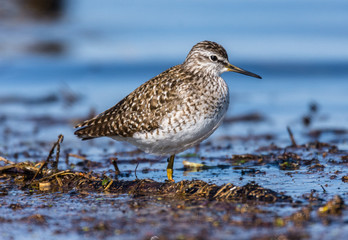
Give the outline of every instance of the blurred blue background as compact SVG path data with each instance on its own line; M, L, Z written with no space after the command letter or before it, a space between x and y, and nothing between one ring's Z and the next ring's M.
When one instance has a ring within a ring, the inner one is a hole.
M54 105L0 104L0 114L8 116L45 115L74 118L86 116L92 107L98 113L112 106L142 83L170 67L182 63L193 44L203 40L217 41L226 48L231 63L262 76L262 81L245 76L226 72L223 76L228 83L231 93L231 105L228 116L256 112L265 115L269 121L263 125L249 126L245 129L235 125L228 127L235 134L272 132L286 135L285 127L290 124L295 132L303 130L301 118L308 110L309 104L315 102L319 107L320 115L310 127L346 127L348 120L348 2L340 0L277 1L273 0L260 1L254 0L222 1L173 1L147 0L122 1L110 0L97 1L87 0L60 1L20 0L12 1L0 0L0 95L3 103L12 98L21 97L35 98L52 93L64 94L68 91L84 98L72 106ZM71 126L65 128L43 131L42 136L56 138L57 134L62 132L73 139Z
M337 194L347 199L346 184L341 177L347 174L345 162L339 152L335 159L310 151L300 154L304 161L314 165L303 166L292 175L292 171L279 171L278 161L266 164L248 160L245 164L233 161L232 155L250 153L261 154L264 146L268 154L272 154L273 144L288 147L291 143L285 127L290 126L299 145L318 140L333 144L340 149L348 150L348 1L340 0L180 0L174 1L144 0L0 0L0 155L16 162L45 160L58 134L64 134L59 167L64 169L104 171L113 169L109 159L119 157L121 172L126 173L121 179L149 178L164 182L166 158L136 152L133 146L107 139L99 139L83 142L73 135L75 124L114 105L141 84L172 66L182 63L192 46L202 40L216 41L226 48L231 64L263 76L262 80L234 73L224 73L223 77L229 86L231 99L227 118L231 119L246 116L260 116L261 121L231 121L224 124L210 137L197 148L192 148L177 156L175 164L175 181L198 179L211 183L223 184L231 182L238 187L254 180L264 187L293 196L296 200L291 208L282 203L278 206L289 215L307 203L308 192L312 191L309 199L327 199ZM9 191L7 205L16 197L19 202L19 208L5 207L12 215L14 209L25 208L13 215L30 228L29 232L24 230L24 240L31 236L47 236L46 219L51 223L51 217L38 214L36 205L23 203L23 198L30 199L26 194ZM309 226L311 234L298 235L304 238L311 236L343 236L348 227L340 227L347 222L346 218L333 225L330 221L331 230L311 220ZM230 230L238 236L263 236L271 225L266 222L264 227L258 224L256 233L248 224L248 230ZM202 172L186 172L181 160L188 160L214 167ZM81 155L93 163L104 163L103 168L96 164L85 169L81 159L70 156L70 163L64 163L71 153ZM53 200L53 206L60 206L59 197L46 200L39 194L42 210ZM26 222L30 221L44 223L45 230L36 230ZM77 203L74 189L67 198L71 205L69 212ZM312 167L325 165L325 171L312 174ZM97 224L92 228L103 234L104 225ZM265 213L273 219L272 206L267 206ZM86 228L82 225L76 239L80 239ZM54 229L54 237L61 233L57 224ZM316 210L322 200L311 202ZM16 232L23 231L22 225L15 224ZM98 212L102 211L103 205L97 205ZM22 216L29 212L33 215L28 218ZM140 163L137 176L135 164ZM1 190L1 195L7 195L7 190ZM70 233L69 238L73 240L75 235ZM2 233L11 232L11 227ZM56 213L54 207L49 211Z

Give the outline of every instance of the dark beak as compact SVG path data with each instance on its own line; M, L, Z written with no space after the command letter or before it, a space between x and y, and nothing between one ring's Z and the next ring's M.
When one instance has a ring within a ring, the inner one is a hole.
M226 66L227 70L230 71L239 73L253 77L257 78L262 79L262 77L258 75L251 72L247 71L235 66L228 63Z

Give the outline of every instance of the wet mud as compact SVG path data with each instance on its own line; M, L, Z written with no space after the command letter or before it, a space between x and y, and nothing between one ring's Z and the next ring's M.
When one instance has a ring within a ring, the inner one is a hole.
M41 117L36 115L14 119L9 115L3 118L3 139L7 141L1 146L0 163L0 195L2 239L24 239L28 236L43 239L47 236L58 239L69 237L73 239L135 239L226 239L232 236L239 239L308 239L340 237L347 235L347 176L348 151L340 149L336 143L344 143L347 137L346 132L335 129L311 130L304 134L313 140L300 145L289 127L286 131L288 135L286 146L276 145L279 137L273 133L247 136L222 135L213 140L208 140L190 152L180 155L174 167L174 183L165 181L165 159L153 158L128 145L121 151L106 150L123 144L105 140L102 144L95 140L82 146L71 137L60 135L50 141L34 139L28 142L28 136L39 134L39 126L55 128L62 127L72 128L77 119L59 118L47 115ZM0 104L31 104L43 101L47 104L64 104L64 98L57 98L53 101L47 97L31 99L3 98ZM268 119L260 114L251 113L227 119L225 125L240 123L248 125ZM14 121L25 121L32 127L29 132L18 130L10 124ZM244 153L236 154L230 143L244 146L257 144ZM315 139L329 131L336 137L329 142L321 142Z

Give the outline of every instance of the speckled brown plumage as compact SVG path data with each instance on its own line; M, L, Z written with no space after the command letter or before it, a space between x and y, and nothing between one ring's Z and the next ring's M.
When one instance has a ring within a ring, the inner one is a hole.
M106 136L113 136L132 137L135 132L150 132L158 128L161 121L166 113L175 110L176 106L182 104L185 99L178 91L180 85L182 85L190 81L191 76L185 72L180 64L169 69L148 81L139 87L113 107L100 114L94 118L86 121L76 126L76 128L81 128L74 133L84 139Z
M194 45L183 63L167 70L146 82L135 90L113 107L95 117L76 126L75 134L83 140L105 136L113 138L117 140L128 141L146 152L156 154L175 154L195 145L211 135L220 124L229 104L229 96L227 84L219 75L226 71L233 71L260 78L259 76L229 64L226 51L222 46L214 42L204 41Z

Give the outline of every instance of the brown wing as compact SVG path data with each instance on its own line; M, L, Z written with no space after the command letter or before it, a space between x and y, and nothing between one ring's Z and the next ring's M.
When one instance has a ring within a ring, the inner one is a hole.
M93 118L75 126L75 128L80 128L73 133L84 140L105 136L113 136L132 137L135 132L150 132L158 128L161 121L166 114L174 110L182 101L177 87L182 81L179 73L181 70L180 64L164 72L148 81L139 87L113 107L100 114Z

